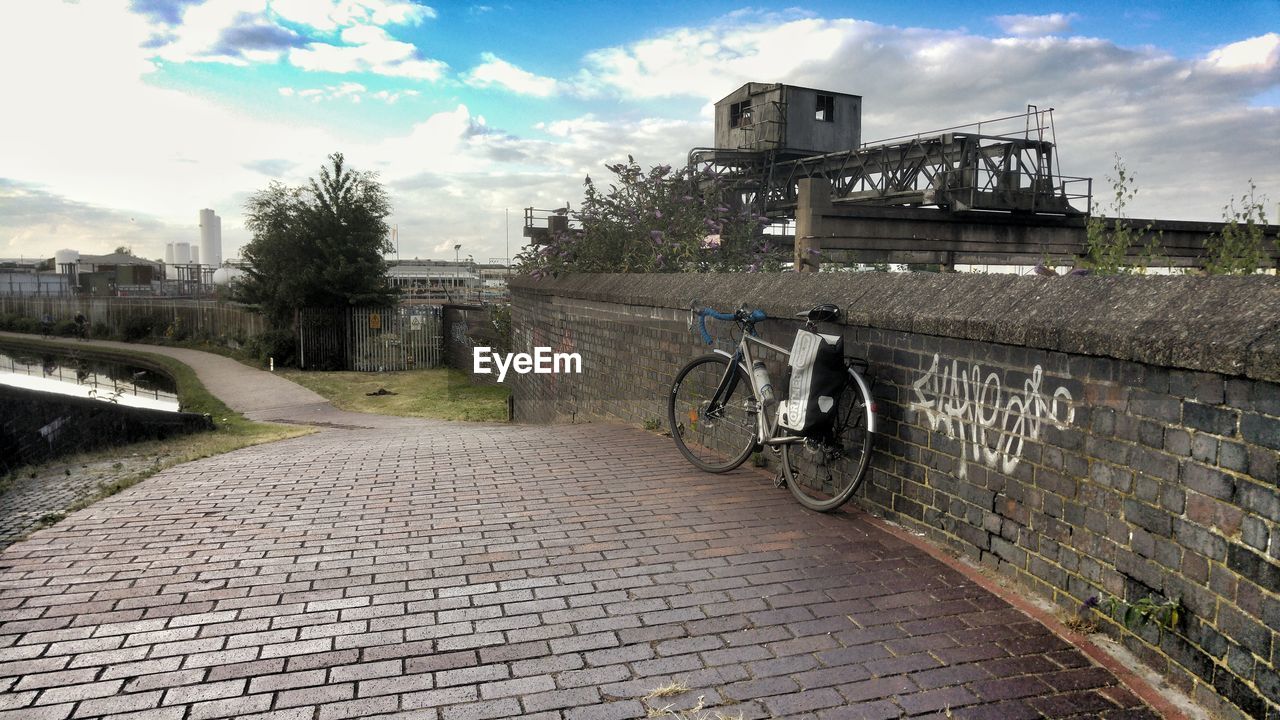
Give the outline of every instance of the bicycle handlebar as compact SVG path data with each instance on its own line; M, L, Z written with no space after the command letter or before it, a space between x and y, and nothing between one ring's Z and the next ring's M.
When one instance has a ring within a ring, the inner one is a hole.
M749 326L767 319L767 315L760 309L749 311L744 307L732 313L722 313L709 308L699 308L695 307L691 310L698 316L700 332L704 341L709 345L713 344L714 340L706 328L706 317L724 321L735 321L745 326Z

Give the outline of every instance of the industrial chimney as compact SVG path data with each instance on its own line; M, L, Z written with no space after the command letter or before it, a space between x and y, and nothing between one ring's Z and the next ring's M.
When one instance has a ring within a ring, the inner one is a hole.
M211 209L206 209L199 210L200 228L200 241L197 256L203 260L203 264L216 267L222 263L221 238L221 218Z

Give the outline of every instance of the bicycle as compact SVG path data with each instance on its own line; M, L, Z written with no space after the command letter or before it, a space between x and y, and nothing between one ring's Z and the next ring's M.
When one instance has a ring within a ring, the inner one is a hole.
M781 473L776 484L785 484L799 503L815 511L830 512L847 502L861 485L867 469L876 417L863 360L844 358L847 380L837 402L832 426L816 438L797 435L780 426L776 413L769 412L771 388L766 370L757 378L757 362L751 353L753 343L790 358L789 350L760 339L754 325L768 319L764 311L742 308L730 314L697 307L691 309L690 327L696 315L703 339L709 346L714 342L706 327L706 318L735 322L741 334L734 354L719 349L688 362L675 377L668 403L668 421L673 439L683 455L695 466L707 472L724 473L739 467L752 453L766 447L780 456ZM813 331L819 322L837 321L840 309L832 305L819 306L796 316L806 318L805 329Z

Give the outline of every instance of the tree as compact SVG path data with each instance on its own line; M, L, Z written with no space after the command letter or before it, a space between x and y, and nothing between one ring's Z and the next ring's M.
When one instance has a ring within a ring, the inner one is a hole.
M250 266L240 284L240 299L258 305L276 328L291 327L296 311L304 307L341 307L361 305L385 305L393 302L397 292L387 285L384 254L391 251L385 219L391 212L388 198L375 173L355 171L345 167L342 153L329 155L330 164L321 168L319 179L311 178L306 186L289 187L277 182L251 196L245 206L247 228L255 234L242 251Z
M1134 178L1117 154L1114 166L1115 175L1107 175L1113 191L1110 209L1116 216L1109 219L1096 203L1092 213L1086 224L1086 243L1083 264L1092 272L1105 275L1144 273L1159 251L1160 234L1151 234L1152 225L1137 227L1129 222L1125 215L1125 208L1135 197L1138 191L1134 183ZM1136 262L1129 260L1130 247L1135 247L1144 235L1149 235L1148 241L1140 247Z
M1233 197L1223 209L1224 228L1207 239L1205 269L1208 274L1251 274L1267 266L1270 260L1265 246L1264 227L1267 223L1265 210L1266 196L1257 199L1255 183L1250 179L1248 192L1239 198L1241 209L1237 208L1236 201Z
M666 272L753 271L779 268L784 254L772 237L759 232L770 220L753 214L749 207L732 208L712 175L693 177L689 169L674 170L668 165L657 165L646 173L630 155L627 162L605 166L616 178L604 191L588 176L584 182L584 202L580 213L581 229L560 233L518 257L520 271L536 276L566 272Z

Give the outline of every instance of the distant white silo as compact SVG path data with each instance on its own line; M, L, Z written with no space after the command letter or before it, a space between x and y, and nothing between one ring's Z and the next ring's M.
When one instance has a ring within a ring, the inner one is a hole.
M199 214L201 231L198 257L203 258L204 264L214 266L221 265L221 218L211 209L201 209Z
M224 286L228 285L245 274L242 269L231 267L220 267L212 273L212 281L215 285Z
M190 263L190 251L191 247L190 243L182 242L176 242L174 245L174 264L179 265L186 265Z
M58 272L64 274L70 274L75 272L79 259L80 255L77 250L69 249L63 249L55 252L55 266Z
M190 248L190 260L192 264L200 264L200 247L196 245L192 245Z
M165 244L165 254L164 259L166 265L174 265L174 242L169 242Z

